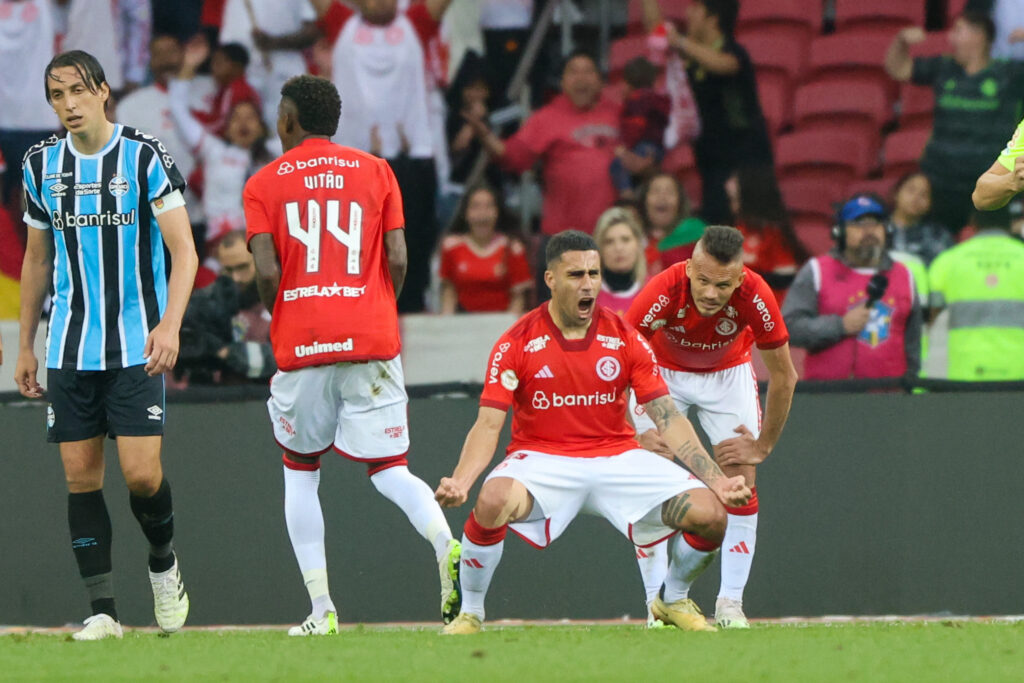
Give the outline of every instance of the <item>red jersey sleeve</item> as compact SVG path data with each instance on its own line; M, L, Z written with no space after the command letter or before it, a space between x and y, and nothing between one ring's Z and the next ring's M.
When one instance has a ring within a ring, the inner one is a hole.
M432 38L438 34L440 28L440 24L430 13L425 3L411 5L405 14L413 25L422 44L425 48Z
M551 127L546 120L545 111L542 109L533 114L516 133L504 141L505 149L500 161L502 165L512 171L520 173L529 169L546 152L551 140Z
M254 235L264 233L273 234L274 230L265 204L261 198L263 194L258 188L258 176L254 176L246 182L243 193L243 205L246 221L247 241L251 240Z
M676 310L673 306L673 298L678 295L678 273L676 268L670 268L654 276L640 291L624 317L625 321L635 328L649 340L657 330L668 322Z
M513 395L520 382L519 373L519 367L521 359L521 345L514 345L507 332L497 342L489 355L487 372L479 404L483 407L490 407L506 411L513 405Z
M753 294L750 298L744 301L744 315L754 336L757 347L763 349L770 349L777 348L787 343L789 339L788 332L775 296L765 281L754 273L748 271L748 277L754 280Z
M323 33L328 43L333 44L337 39L345 23L355 14L354 10L346 6L339 2L335 1L331 5L328 10L322 17L317 20L317 25Z
M510 242L509 251L509 257L508 261L509 271L508 281L511 287L515 287L525 285L532 283L532 277L524 246L519 242L514 240Z
M380 161L385 170L385 182L388 188L381 210L383 231L386 232L405 227L403 203L400 189L396 178L389 164L385 161Z
M631 385L637 397L637 402L641 405L660 397L668 394L668 389L659 371L654 352L641 334L637 330L630 329L626 335L629 353L631 373L630 378Z

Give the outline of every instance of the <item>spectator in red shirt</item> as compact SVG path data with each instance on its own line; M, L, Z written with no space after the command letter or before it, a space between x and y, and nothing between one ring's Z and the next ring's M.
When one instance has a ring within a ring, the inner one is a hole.
M648 174L660 164L665 152L664 143L665 131L668 125L671 103L669 96L654 89L658 73L658 67L644 57L635 57L624 66L623 75L626 85L626 93L620 120L620 137L622 144L616 150L616 157L611 164L611 175L620 197L631 198L634 194L634 177Z
M217 46L212 53L210 61L210 73L217 87L209 109L205 111L192 110L193 116L210 132L216 135L224 135L231 111L239 103L248 101L260 109L260 98L257 92L248 82L245 77L250 57L247 49L239 43L230 43Z
M810 257L806 249L796 236L783 201L771 166L760 164L743 165L726 181L725 188L736 227L743 233L743 263L764 278L781 306L787 289L792 282L800 265Z
M524 245L509 234L511 221L496 190L484 183L470 190L460 208L450 234L442 241L440 270L441 284L441 313L506 311L520 315L525 309L526 299L532 282Z
M571 228L590 233L602 211L614 203L615 191L607 171L614 156L614 148L619 136L619 105L602 94L603 82L596 61L589 53L578 51L568 56L562 74L562 94L532 114L517 133L503 141L490 131L482 118L469 118L486 149L511 171L522 173L539 161L543 164L545 194L541 216L541 231L546 236Z

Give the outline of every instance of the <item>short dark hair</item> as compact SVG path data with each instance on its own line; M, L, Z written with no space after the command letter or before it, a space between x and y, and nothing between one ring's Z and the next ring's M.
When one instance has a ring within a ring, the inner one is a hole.
M576 48L564 57L560 74L564 74L570 62L577 58L583 57L589 60L600 73L600 63L596 56L590 51L583 48Z
M1011 228L1012 219L1008 205L999 209L988 211L973 211L970 220L970 225L980 230L990 230L997 229L1009 232Z
M736 228L722 225L711 225L706 228L699 242L704 252L722 264L730 264L741 257L744 237L742 233Z
M290 78L282 87L281 95L293 102L297 110L298 122L302 129L311 134L332 136L336 133L341 114L342 103L337 89L330 80L320 77L308 75L301 75Z
M966 9L958 16L972 26L982 31L985 35L987 43L991 46L994 41L996 30L994 22L988 12L975 9Z
M554 235L548 242L545 249L545 263L549 269L554 262L559 260L564 253L570 251L597 251L598 247L591 236L579 230L565 230Z
M247 233L245 229L233 229L226 233L218 240L217 245L218 247L223 248L229 247L239 242L245 244L247 241Z
M624 66L622 74L626 83L633 88L640 89L652 88L656 81L658 74L658 67L645 57L640 56L632 59Z
M75 68L89 90L95 94L106 81L104 70L96 58L87 52L79 50L73 50L56 55L49 63L44 71L44 89L47 102L51 101L48 84L48 80L52 71L59 68L70 67Z
M244 70L250 64L250 57L248 49L242 44L235 42L220 44L214 51L220 53L231 62L241 66Z
M738 0L697 0L705 9L708 14L717 17L719 28L724 35L728 37L732 37L736 26L739 9L739 5Z

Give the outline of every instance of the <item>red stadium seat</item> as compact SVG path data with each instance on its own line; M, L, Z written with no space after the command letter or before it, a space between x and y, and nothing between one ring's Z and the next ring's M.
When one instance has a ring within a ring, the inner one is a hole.
M931 127L934 109L934 96L931 87L917 86L905 83L900 86L899 109L899 119L901 128L916 127Z
M809 177L828 178L841 187L856 178L866 176L876 163L877 151L871 141L854 131L839 126L834 129L823 128L807 131L798 131L780 136L776 141L776 164L780 178Z
M920 159L926 145L931 136L931 131L927 129L899 130L887 136L884 142L883 151L883 177L894 180L908 172L918 168Z
M894 31L909 25L923 26L925 21L925 2L882 0L835 0L835 31L840 32L848 29L866 27L891 29Z
M873 144L876 148L881 137L879 131L892 119L892 109L886 87L876 81L863 81L856 77L837 76L829 79L816 81L800 86L795 92L793 118L795 127L803 131L819 127L847 126L858 131L864 136L873 140Z
M646 35L628 35L611 43L609 53L609 79L615 79L619 77L626 63L636 57L649 57Z
M831 221L835 211L835 204L843 199L845 185L837 184L826 179L811 177L797 178L784 178L779 184L781 193L787 209L793 217L810 218L816 218L823 221Z
M779 72L770 71L757 73L757 83L758 95L762 110L768 124L769 133L774 136L791 124L792 92L789 77Z
M895 99L896 83L889 78L884 69L884 60L886 52L893 38L893 34L869 30L852 31L814 38L810 45L808 64L808 81L823 77L844 76L855 76L864 80L874 80L887 86Z
M776 27L786 25L802 27L808 37L820 33L822 26L822 3L818 0L785 0L755 1L748 0L741 3L738 21L738 30L742 32L753 28Z
M855 194L862 193L873 193L884 199L885 199L888 203L895 179L893 178L884 178L880 179L858 180L851 183L846 189L844 196L849 197Z
M793 226L797 237L812 256L824 254L832 248L833 242L831 235L831 222L816 218L797 218L793 219Z
M752 61L759 74L765 71L782 71L794 82L798 82L802 75L807 61L809 46L809 41L796 37L787 39L774 30L757 29L753 31L741 33L738 37L738 41L749 53Z
M947 10L947 27L951 27L953 22L964 10L969 1L970 0L947 0L946 4Z

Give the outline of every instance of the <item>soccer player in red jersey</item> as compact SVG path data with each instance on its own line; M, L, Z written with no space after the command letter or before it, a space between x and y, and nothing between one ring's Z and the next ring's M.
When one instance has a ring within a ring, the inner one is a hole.
M336 89L327 79L298 75L283 86L277 127L285 153L248 180L244 195L249 244L254 255L260 299L272 313L271 340L279 371L272 379L268 406L276 441L284 449L285 515L289 534L313 607L306 622L289 630L290 636L337 634L336 611L328 590L324 540L324 522L318 495L320 456L332 448L344 457L364 463L376 489L403 510L417 531L433 545L441 574L442 616L447 624L458 611L458 559L460 548L428 486L408 470L407 396L404 387L396 303L406 270L403 207L395 177L385 160L329 141L338 126L342 104Z
M546 246L546 281L553 298L525 315L498 340L491 353L477 420L469 432L454 474L441 480L435 496L446 507L463 505L473 484L492 459L508 409L513 408L512 438L505 460L487 476L464 528L461 577L463 600L460 615L444 628L446 634L470 634L481 630L486 592L501 555L508 527L536 547L545 547L562 533L580 511L602 516L640 547L656 544L682 530L665 581L665 596L654 604L660 619L688 630L716 630L681 597L724 537L726 521L725 505L742 505L751 496L741 477L726 477L701 446L690 424L669 398L650 347L632 326L595 303L600 286L600 256L592 237L576 230L556 234ZM639 447L625 413L630 385L659 428L665 443L690 471Z
M755 547L758 505L755 483L756 466L765 460L777 442L787 418L797 377L788 348L788 333L772 291L761 277L743 265L743 235L733 227L709 226L699 241L691 259L670 267L653 278L638 295L624 318L650 341L672 398L681 413L696 405L701 424L711 441L716 462L728 476L742 476L753 494L744 505L728 507L729 519L723 546L721 587L716 605L716 623L725 628L746 628L748 624L741 605ZM665 551L637 553L650 605L659 588L666 564ZM765 413L762 425L757 383L751 363L751 347L756 342L769 373ZM634 411L634 422L642 445L662 453L653 421L640 409Z

